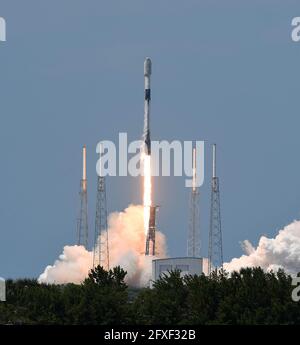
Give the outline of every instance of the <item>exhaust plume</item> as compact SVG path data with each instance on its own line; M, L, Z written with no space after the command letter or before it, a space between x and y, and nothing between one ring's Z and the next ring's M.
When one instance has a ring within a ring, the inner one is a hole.
M259 241L258 245L256 248L247 240L242 242L242 246L246 254L241 256L240 258L234 258L228 263L224 263L224 269L230 272L239 270L244 267L255 267L259 266L267 271L271 270L276 271L281 268L291 275L296 275L300 270L300 221L295 221L281 229L275 238L267 238L266 236L262 236Z
M115 212L109 215L108 223L110 254L110 262L111 268L119 265L127 272L126 281L128 285L138 287L146 286L151 278L152 270L152 259L166 256L165 236L159 230L156 234L157 238L157 257L145 257L145 245L146 237L144 229L144 207L139 205L131 205L122 212ZM58 284L73 283L80 284L87 276L89 271L92 267L93 253L88 251L82 246L65 246L62 253L52 266L47 266L45 270L38 279L40 283L49 283Z

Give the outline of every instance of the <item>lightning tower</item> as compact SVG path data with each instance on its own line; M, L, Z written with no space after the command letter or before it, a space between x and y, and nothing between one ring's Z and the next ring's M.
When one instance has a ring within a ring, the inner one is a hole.
M82 178L80 184L80 212L77 224L78 240L78 245L83 245L87 250L88 248L88 212L87 191L87 183L86 162L86 147L84 144L83 151L83 173Z
M94 247L93 256L93 268L99 265L103 267L104 269L109 270L110 266L109 259L109 247L108 236L107 213L107 208L106 187L105 178L101 172L101 161L100 164L100 176L97 177L97 195L96 206L95 229ZM102 154L102 145L100 149L100 154Z
M189 228L187 248L187 257L200 257L200 212L199 200L200 198L199 189L196 185L196 147L193 150L193 175L191 195L190 204L190 213Z
M213 172L211 190L211 200L210 221L209 240L208 263L208 273L211 274L215 270L223 268L223 258L222 239L221 222L220 201L219 180L217 176L216 169L216 143L213 146Z

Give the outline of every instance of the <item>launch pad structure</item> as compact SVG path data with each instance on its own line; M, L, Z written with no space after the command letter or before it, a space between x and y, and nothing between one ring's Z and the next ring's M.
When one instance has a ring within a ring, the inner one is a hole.
M150 255L155 256L156 254L156 214L158 207L159 206L151 206L150 209L150 217L149 222L148 233L146 239L146 246L145 255L148 256Z
M219 178L217 177L216 166L216 143L213 146L213 172L211 186L211 201L210 220L209 239L208 262L208 273L211 274L214 270L223 269L223 258L222 237L221 220L220 201Z
M100 175L98 175L97 180L97 191L95 225L94 245L93 256L93 268L99 265L103 267L107 272L110 268L109 251L108 224L107 223L107 206L106 183L105 178L100 170ZM101 145L101 154L103 149Z
M200 243L201 245L200 238L200 200L199 202L200 197L199 188L196 183L196 169L197 155L196 148L194 148L193 153L192 170L193 174L191 194L190 201L190 214L188 234L187 249L187 256L195 258L200 256L200 248L201 250Z
M211 186L211 199L210 214L208 259L201 257L200 218L199 196L200 196L196 173L197 155L196 148L193 149L193 160L192 167L193 175L190 204L190 214L187 244L187 257L183 258L169 258L170 262L164 261L157 261L154 265L161 265L159 269L160 273L167 267L174 267L179 268L186 272L198 272L195 264L199 262L201 265L200 271L206 273L210 274L214 271L223 267L222 231L221 226L220 196L219 181L216 170L216 146L214 143L213 148L213 170ZM144 64L144 80L145 84L144 113L144 129L143 140L144 154L147 159L144 178L144 218L145 240L145 256L155 256L158 254L156 250L156 234L157 230L156 221L156 214L159 207L152 204L151 185L151 147L150 124L151 83L152 63L150 58L146 58ZM94 244L93 257L93 268L99 265L108 271L110 267L109 248L109 239L107 219L107 206L106 183L105 178L100 172L97 178L97 191ZM82 178L80 182L80 212L77 224L78 239L77 244L84 246L88 251L88 206L87 189L86 146L84 146L82 151L83 159L83 169ZM156 274L159 268L155 266Z

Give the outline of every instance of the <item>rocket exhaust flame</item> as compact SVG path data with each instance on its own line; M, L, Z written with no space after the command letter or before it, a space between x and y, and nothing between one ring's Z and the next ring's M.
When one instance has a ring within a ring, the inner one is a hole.
M150 114L151 92L151 85L152 63L150 58L146 58L144 64L144 83L145 89L144 112L144 135L143 133L144 144L142 156L143 167L144 183L143 199L144 213L144 227L146 238L146 246L145 255L150 255L150 241L152 244L152 255L155 255L155 228L150 230L151 216L152 201L151 188L152 188L151 181L151 149L150 126Z
M144 193L143 197L144 213L144 226L146 236L148 234L150 217L150 208L152 203L151 196L151 156L144 153L143 152L142 158L143 162L144 178Z

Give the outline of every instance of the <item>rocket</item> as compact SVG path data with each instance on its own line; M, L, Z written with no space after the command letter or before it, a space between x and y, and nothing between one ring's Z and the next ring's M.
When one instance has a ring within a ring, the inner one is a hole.
M146 155L151 155L151 149L150 128L150 111L151 93L151 89L150 82L152 70L152 63L150 58L146 58L144 64L144 74L145 90L144 111L144 134L143 136L145 152Z

